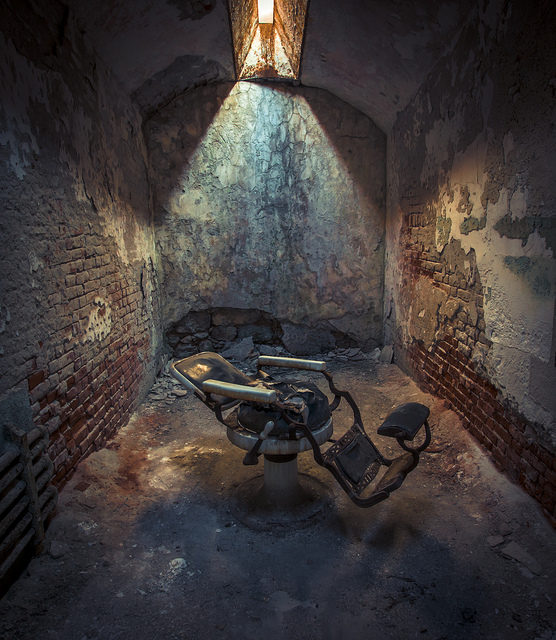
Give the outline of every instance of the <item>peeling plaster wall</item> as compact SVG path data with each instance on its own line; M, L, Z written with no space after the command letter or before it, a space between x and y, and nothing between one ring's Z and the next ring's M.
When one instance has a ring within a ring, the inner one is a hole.
M397 359L412 369L409 355L419 350L432 369L420 376L471 418L468 425L491 450L499 463L538 497L552 514L554 502L554 472L551 461L534 469L533 461L553 452L556 435L555 301L556 189L554 170L556 85L555 10L553 4L491 1L475 9L450 54L440 60L408 107L399 115L389 141L388 172L389 180L385 299L386 338L397 343ZM481 402L480 384L490 385L486 412L471 416L472 408L456 398L448 355L468 373L460 374L462 390L478 406Z
M1 251L0 255L0 418L14 393L25 392L35 425L48 430L48 454L54 463L55 482L64 482L77 462L102 443L124 422L154 377L155 355L159 347L158 292L155 250L148 189L146 152L138 113L84 41L67 7L56 2L25 3L3 3L0 18L0 88L3 98L0 110Z
M367 117L324 91L244 82L202 88L181 96L148 122L146 130L150 155L158 247L163 267L163 315L166 326L179 320L191 310L226 307L262 310L279 319L307 326L320 326L341 331L363 346L372 347L382 340L383 249L385 180L385 137Z

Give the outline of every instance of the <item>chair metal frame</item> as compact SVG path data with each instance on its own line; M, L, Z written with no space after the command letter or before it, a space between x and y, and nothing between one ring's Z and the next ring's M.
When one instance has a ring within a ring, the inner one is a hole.
M392 411L377 430L380 435L394 437L405 453L391 459L383 456L365 431L360 410L351 394L338 388L324 361L272 356L259 356L257 363L257 378L251 378L236 370L244 385L208 378L195 383L185 370L187 362L199 357L214 358L217 363L225 362L227 367L235 368L220 356L207 352L174 362L170 369L173 376L194 393L214 412L217 419L229 428L237 428L237 410L226 416L222 413L243 403L262 405L280 411L280 416L291 428L291 437L296 438L306 437L311 446L315 462L330 472L350 499L359 507L371 507L389 497L391 493L400 487L409 473L417 467L420 454L431 442L431 431L428 421L429 409L420 403L406 403ZM342 436L323 451L308 425L308 410L301 398L283 399L276 390L264 385L273 380L262 367L280 367L321 373L327 381L334 400L328 404L331 415L344 399L353 412L353 424ZM256 464L262 442L271 436L273 423L269 421L261 432L251 450L245 455L244 464ZM365 497L361 495L376 477L381 466L388 467L370 495ZM409 445L423 426L425 430L424 441L418 446Z

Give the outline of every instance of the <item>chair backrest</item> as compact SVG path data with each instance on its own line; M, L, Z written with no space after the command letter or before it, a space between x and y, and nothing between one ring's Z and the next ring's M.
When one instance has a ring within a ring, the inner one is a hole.
M207 398L202 389L202 382L211 379L236 384L252 386L258 384L255 380L242 372L217 353L210 352L202 352L175 362L171 366L172 373L180 381L184 382L183 378L189 383L187 386L206 403ZM237 404L237 400L230 402L230 398L211 394L212 404L216 404L221 406L233 404Z

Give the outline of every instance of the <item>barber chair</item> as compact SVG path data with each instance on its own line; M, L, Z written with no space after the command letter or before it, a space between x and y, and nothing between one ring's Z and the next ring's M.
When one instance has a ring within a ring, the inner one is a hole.
M428 422L429 410L425 405L412 402L401 405L391 412L378 429L378 434L394 438L402 451L390 460L380 452L364 429L360 411L350 393L337 388L323 361L283 357L259 356L256 377L246 375L217 353L204 352L173 362L170 372L182 385L193 392L215 415L217 420L226 427L228 439L246 452L242 464L257 465L260 454L264 456L264 486L269 496L279 500L287 499L297 485L297 454L311 449L316 463L329 471L352 501L360 507L370 507L384 500L401 487L407 476L418 465L420 453L430 444L431 434ZM333 398L332 402L314 383L297 379L287 380L275 379L262 368L277 367L321 373L326 379ZM333 415L343 399L353 412L353 424L340 438L333 440ZM420 445L414 445L413 440L424 426L424 436Z

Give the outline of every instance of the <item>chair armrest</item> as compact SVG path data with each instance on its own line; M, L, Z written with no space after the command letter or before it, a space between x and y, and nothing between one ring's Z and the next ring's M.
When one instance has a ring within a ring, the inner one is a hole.
M265 366L283 367L310 371L323 372L326 368L326 363L323 361L309 360L285 357L265 356L263 355L258 358L258 367Z
M240 400L255 402L263 404L272 404L276 402L277 394L275 390L269 389L262 387L254 387L218 381L209 379L202 383L202 390L206 393L211 393Z

